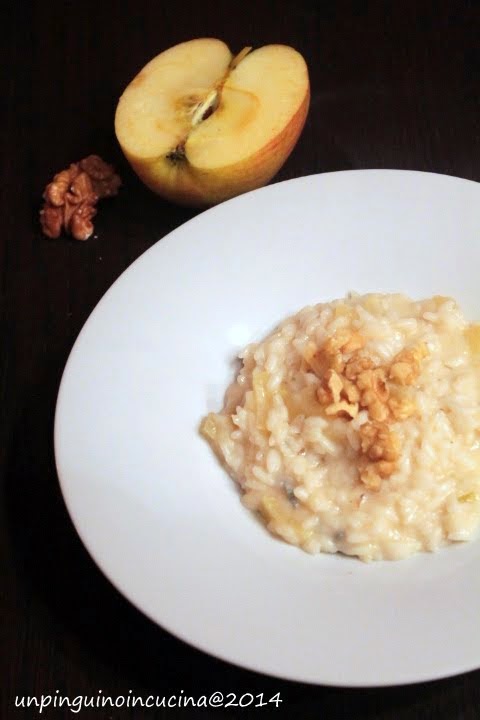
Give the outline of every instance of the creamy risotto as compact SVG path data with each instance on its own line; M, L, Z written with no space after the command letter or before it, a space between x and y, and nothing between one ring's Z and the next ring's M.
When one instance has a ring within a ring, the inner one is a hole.
M480 325L468 325L454 299L438 296L417 302L401 295L351 295L341 300L305 308L288 319L261 343L249 345L240 356L244 365L227 393L223 410L204 419L201 430L241 488L244 505L260 514L271 533L312 553L339 552L369 560L400 559L421 551L433 551L450 542L471 540L480 523Z

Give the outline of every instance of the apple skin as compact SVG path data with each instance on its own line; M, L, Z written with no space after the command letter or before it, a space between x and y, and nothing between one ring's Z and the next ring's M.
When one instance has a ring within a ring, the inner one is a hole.
M144 184L156 194L174 203L190 207L208 207L244 193L264 186L277 174L293 150L304 127L310 104L310 88L302 103L288 125L266 145L253 155L236 164L209 170L200 170L190 165L187 160L180 160L175 164L165 157L156 158L151 160L139 159L129 154L125 148L122 149L132 168Z

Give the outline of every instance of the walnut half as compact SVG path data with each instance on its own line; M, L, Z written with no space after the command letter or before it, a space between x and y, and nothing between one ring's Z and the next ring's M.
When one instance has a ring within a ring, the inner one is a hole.
M44 205L40 212L40 221L43 233L50 238L58 238L64 230L78 240L87 240L93 233L94 228L92 220L96 213L96 205L99 199L116 195L121 184L119 176L115 174L113 167L102 160L99 156L91 155L79 162L71 164L69 168L56 174L43 193Z

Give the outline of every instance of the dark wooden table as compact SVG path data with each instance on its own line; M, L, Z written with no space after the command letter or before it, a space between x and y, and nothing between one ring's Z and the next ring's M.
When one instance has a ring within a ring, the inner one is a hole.
M123 160L113 133L113 113L121 90L146 61L166 47L192 37L208 35L225 39L233 50L275 42L289 43L302 51L311 71L312 101L307 125L298 146L277 179L326 171L363 168L403 168L440 172L480 181L480 2L397 0L389 2L328 0L286 2L176 1L59 2L14 2L2 15L1 65L3 72L1 153L0 314L2 331L0 373L0 471L3 489L0 526L2 639L0 645L5 662L1 718L74 717L69 709L15 709L15 697L50 695L127 695L208 694L213 691L282 694L280 711L256 710L257 717L428 719L479 718L480 706L480 671L440 681L401 688L354 690L316 687L280 681L230 666L188 647L149 622L112 588L82 547L63 505L55 470L52 443L52 423L58 386L66 359L79 330L107 288L132 261L161 237L196 213L164 203L140 185ZM93 151L116 164L125 182L120 197L101 206L94 238L85 243L65 239L49 240L41 236L37 219L42 190L53 173ZM249 715L249 710L145 710L137 709L82 710L81 718L220 717ZM448 644L448 627L439 629Z

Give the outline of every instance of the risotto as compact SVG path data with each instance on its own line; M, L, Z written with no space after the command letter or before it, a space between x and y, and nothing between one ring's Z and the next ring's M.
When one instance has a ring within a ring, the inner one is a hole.
M241 489L243 504L261 516L271 533L311 553L340 552L366 560L401 559L421 551L434 551L447 543L471 540L480 524L480 326L468 324L454 299L438 296L416 302L402 295L349 295L344 299L305 308L285 321L261 343L249 345L240 356L244 366L227 392L224 409L203 419L201 430Z

